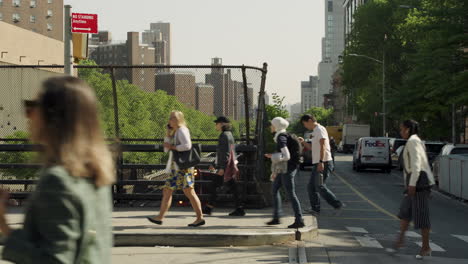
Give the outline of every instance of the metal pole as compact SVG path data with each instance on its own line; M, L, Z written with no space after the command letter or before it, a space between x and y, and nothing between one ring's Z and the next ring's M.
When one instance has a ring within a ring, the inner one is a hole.
M455 109L455 105L453 102L452 107L452 143L455 144L456 144L456 116Z
M386 134L386 102L385 83L385 49L383 50L382 67L382 110L383 128L383 135L385 138Z
M64 8L64 73L67 75L72 75L73 67L72 61L71 46L72 39L71 24L71 5L65 5Z
M111 68L112 89L113 93L113 101L114 117L115 137L120 141L119 117L118 106L118 99L115 76L115 68Z
M246 68L243 67L242 70L243 81L244 91L244 104L245 112L246 132L246 140L248 146L250 143L250 117L249 106L248 87L246 73Z

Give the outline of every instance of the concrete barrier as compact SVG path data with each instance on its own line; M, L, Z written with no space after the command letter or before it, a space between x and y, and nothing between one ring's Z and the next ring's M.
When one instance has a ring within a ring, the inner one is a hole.
M468 156L460 155L450 155L441 157L438 169L439 181L439 189L460 198L468 200Z

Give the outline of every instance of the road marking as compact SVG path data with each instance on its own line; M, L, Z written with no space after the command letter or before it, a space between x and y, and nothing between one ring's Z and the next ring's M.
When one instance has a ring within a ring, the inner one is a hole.
M308 263L307 260L305 247L302 247L302 246L298 248L298 252L299 262L297 263L302 264L306 264Z
M463 242L468 242L468 236L462 235L453 235L452 233L452 236L459 239L465 241Z
M296 264L298 263L297 256L298 258L297 249L296 247L293 248L289 248L289 255L288 253L289 259L289 264Z
M383 246L375 239L371 237L365 237L355 236L354 238L362 245L360 246L371 248L383 248Z
M308 263L307 260L305 247L301 246L297 246L299 247L295 247L289 248L289 252L288 254L289 260L289 264L306 264Z
M416 238L420 238L421 236L421 235L413 231L407 231L405 234L406 237Z
M355 220L372 221L396 221L395 219L387 218L352 218L334 217L324 217L320 216L320 218L325 219L333 219L350 220Z
M446 252L443 248L434 243L430 242L429 244L432 251L439 252ZM414 242L421 247L422 247L422 242Z
M370 200L364 195L355 188L348 182L343 178L340 176L335 172L334 175L339 179L353 191L364 200L365 200L374 207L381 212L393 218L394 219L399 221L400 219L395 215L389 212Z
M364 229L365 228L358 227L346 227L347 230L351 232L358 233L367 233L369 232Z
M358 211L373 212L379 212L378 210L374 209L356 209L344 208L340 210L347 211ZM320 210L331 210L335 211L337 209L331 208L324 208Z

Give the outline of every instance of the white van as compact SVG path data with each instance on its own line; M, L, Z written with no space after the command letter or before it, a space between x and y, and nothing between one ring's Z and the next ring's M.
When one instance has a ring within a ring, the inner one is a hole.
M354 152L353 157L353 170L360 171L367 168L379 168L388 173L391 172L392 164L390 149L389 138L383 137L361 137L356 143Z

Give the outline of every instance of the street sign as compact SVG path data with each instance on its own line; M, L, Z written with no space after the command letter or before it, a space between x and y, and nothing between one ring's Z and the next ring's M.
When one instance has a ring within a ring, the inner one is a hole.
M99 15L95 14L72 13L71 25L71 29L73 33L87 33L94 34L98 33L98 16Z

